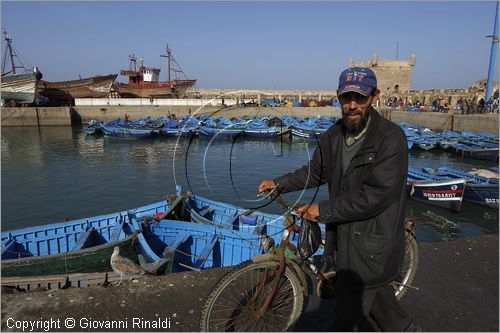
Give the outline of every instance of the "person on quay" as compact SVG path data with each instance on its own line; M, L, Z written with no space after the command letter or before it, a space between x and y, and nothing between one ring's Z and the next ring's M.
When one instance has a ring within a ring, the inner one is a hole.
M325 224L326 232L326 241L323 258L334 257L337 267L337 294L342 292L340 285L350 287L356 280L361 282L353 291L361 290L358 305L352 305L352 300L346 297L346 304L341 304L337 296L335 330L354 330L417 331L421 330L398 303L390 283L401 270L405 248L405 216L406 194L405 190L408 164L408 153L406 136L399 126L381 116L372 106L380 95L375 74L370 68L354 67L343 71L340 76L337 94L342 110L342 119L338 121L322 136L309 164L275 179L263 179L257 188L260 193L274 189L284 193L315 187L328 183L329 189L329 200L303 205L297 209L303 218ZM350 321L345 319L350 310L363 312L359 315L350 314ZM342 273L347 278L342 285L339 280Z

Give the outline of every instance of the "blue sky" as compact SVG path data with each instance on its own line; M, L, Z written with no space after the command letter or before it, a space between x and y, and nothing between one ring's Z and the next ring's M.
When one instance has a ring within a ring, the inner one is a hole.
M158 55L164 54L166 41L170 45L178 62L190 78L197 78L199 88L284 89L336 89L339 73L348 66L349 57L357 62L371 59L373 52L381 59L395 59L397 42L399 60L408 59L414 53L417 59L412 82L412 89L453 88L467 88L475 81L487 78L491 44L491 39L484 36L492 34L495 12L495 2L244 2L21 2L1 1L2 25L13 39L15 48L21 55L24 62L40 68L46 80L53 81L76 79L82 77L115 73L128 67L128 55L132 53L145 58L145 64L162 68L161 80L166 79L166 60ZM495 77L498 81L498 63Z

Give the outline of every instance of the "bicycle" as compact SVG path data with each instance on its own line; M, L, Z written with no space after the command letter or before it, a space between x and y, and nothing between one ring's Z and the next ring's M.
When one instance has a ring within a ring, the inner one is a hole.
M304 302L304 297L308 296L308 283L306 277L306 271L310 272L320 280L315 291L322 298L334 297L335 291L332 280L335 276L335 271L323 273L315 266L310 258L300 261L296 255L297 250L294 244L289 240L298 229L297 221L298 215L282 200L278 194L275 198L278 203L289 212L285 216L282 240L278 247L269 253L258 255L234 268L223 277L219 281L210 293L202 310L200 325L201 331L285 331L294 325L302 313ZM398 277L392 284L398 301L405 293L407 288L419 289L410 285L415 275L418 262L418 251L415 235L415 221L407 220L405 228L405 257L403 266Z

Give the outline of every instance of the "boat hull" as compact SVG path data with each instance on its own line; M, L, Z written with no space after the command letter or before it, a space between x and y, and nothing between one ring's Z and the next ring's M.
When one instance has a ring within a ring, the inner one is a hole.
M41 95L54 100L69 100L77 98L104 98L108 97L112 86L118 74L110 74L112 75L100 76L96 76L78 80L74 80L57 82L51 82L42 80L40 83L40 93Z
M2 260L1 267L1 276L4 277L38 276L79 273L103 272L112 270L110 263L110 259L113 252L114 246L120 246L120 255L128 258L138 263L139 261L132 245L133 237L135 236L130 235L125 239L88 248L83 250L44 256L36 256L17 259L6 260Z
M138 245L137 250L147 262L158 262L170 255L171 265L167 266L165 273L224 267L237 265L249 259L255 255L263 253L261 239L259 235L218 228L213 225L207 225L190 222L167 220L160 220L141 225L142 233L138 235Z
M163 82L152 82L130 83L115 83L112 88L117 91L122 97L145 98L184 98L187 94L188 90L195 84L196 80L173 80L175 81Z
M199 129L199 137L202 138L221 138L228 139L243 135L244 133L244 129L224 128L216 128L201 126Z
M416 181L407 183L408 190L411 198L428 204L456 211L460 211L462 202L464 196L465 180L461 179L447 181L437 182Z
M135 129L120 127L113 127L101 125L101 129L104 135L109 137L120 138L150 138L155 134L155 130L151 130Z
M278 129L245 129L244 132L245 136L252 138L273 138L278 137L289 134L289 128L280 128Z
M439 177L451 179L465 179L466 183L464 193L464 200L474 203L497 208L499 207L499 188L498 179L492 178L488 178L464 172L452 168L442 167L434 171L431 169L424 169L427 173L435 175Z
M320 129L304 128L293 126L291 126L290 129L292 136L297 137L308 139L315 139L319 140L322 134L326 132L327 129L321 130Z
M173 137L190 138L196 135L196 128L164 128L160 130L161 135L167 137Z
M1 99L5 101L11 101L22 104L24 103L29 104L34 102L36 94L38 88L38 84L37 75L33 73L28 74L22 74L8 75L2 76L1 81Z
M464 157L483 160L495 161L499 161L499 148L478 148L463 144L454 144L452 146L457 154L461 155L462 159Z
M468 183L465 187L464 200L474 203L495 208L499 207L499 184L472 184Z
M7 231L1 233L2 245L1 276L38 276L90 272L97 272L110 271L109 261L115 245L122 247L120 253L136 261L137 257L132 251L131 245L135 230L132 230L130 222L131 217L140 218L157 214L167 215L176 212L179 207L177 202L160 201L148 205L120 212L64 222Z
M222 202L212 200L196 195L191 195L187 200L186 206L189 211L191 221L202 224L220 227L226 230L238 231L253 235L267 236L273 239L276 245L280 243L284 224L284 215L279 215L256 211L251 212L247 209ZM325 237L324 224L320 224L323 240ZM295 233L292 241L297 243L299 234ZM315 253L318 255L323 253L323 248L322 247ZM300 224L300 221L296 223Z

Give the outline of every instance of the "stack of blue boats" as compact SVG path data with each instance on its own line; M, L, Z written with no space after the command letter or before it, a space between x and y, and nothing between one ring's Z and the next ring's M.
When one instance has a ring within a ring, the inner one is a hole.
M281 117L263 116L250 119L229 119L221 116L217 117L211 117L206 115L202 117L187 116L179 120L161 117L155 120L148 118L131 121L126 121L120 118L107 123L100 121L91 121L85 130L89 136L102 133L106 136L121 138L145 138L160 135L168 137L192 137L197 134L202 138L218 139L233 138L240 136L251 138L275 138L287 135L291 138L317 139L340 118L336 117L316 117L304 118L285 115ZM463 157L498 161L499 138L495 135L487 132L476 133L466 131L458 132L447 130L439 133L419 125L403 122L398 123L403 129L406 135L409 149L417 147L426 151L438 147L442 149L452 149Z
M440 133L429 129L422 126L405 122L398 123L403 129L407 137L409 148L415 146L425 150L432 149L436 147L443 149L452 149L462 157L494 161L498 161L499 155L499 140L498 136L486 132L476 133L469 131L456 132L456 131L445 130Z
M161 117L156 120L148 118L131 121L126 121L119 118L108 123L92 120L84 130L89 135L103 134L108 137L125 138L145 138L160 135L168 137L191 137L198 134L200 138L221 139L242 136L250 138L275 138L285 136L293 136L310 139L316 139L330 127L338 119L334 117L293 118L289 116L278 117L266 116L257 117L252 119L229 119L221 116L217 117L204 116L200 118L188 116L178 120Z
M242 208L211 200L195 195L181 195L179 190L178 196L168 201L161 201L131 210L66 222L2 232L2 254L1 271L2 277L16 277L58 275L111 271L110 259L114 246L120 246L120 253L145 267L160 262L165 262L162 272L175 272L236 265L258 254L264 253L274 244L279 244L284 221L284 216L259 212L249 212Z

